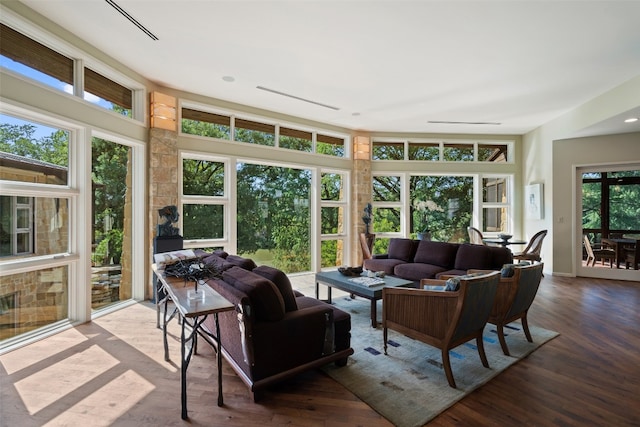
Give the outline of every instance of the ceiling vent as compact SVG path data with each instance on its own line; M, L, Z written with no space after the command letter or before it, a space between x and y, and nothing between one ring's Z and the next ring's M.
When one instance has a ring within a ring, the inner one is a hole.
M120 6L112 0L104 0L115 9L122 15L142 31L153 40L159 40L157 36L156 36Z
M300 97L282 92L272 89L267 88L263 86L256 86L256 88L265 91L283 96L309 103L330 109L337 111L341 109L340 108L322 103L316 101L310 100Z
M501 125L501 123L497 122L481 122L459 121L428 121L428 123L433 124L443 124L464 125Z

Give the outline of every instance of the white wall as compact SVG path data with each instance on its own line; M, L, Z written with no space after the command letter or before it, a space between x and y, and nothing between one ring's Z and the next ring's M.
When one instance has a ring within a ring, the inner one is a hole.
M543 245L542 255L546 271L559 275L575 276L575 258L576 244L577 216L575 211L574 180L572 174L576 165L591 165L605 163L631 163L640 161L640 133L582 138L575 138L582 130L607 119L640 106L640 76L627 82L525 135L523 139L523 186L533 183L544 183L544 218L540 220L523 220L525 234L527 239L540 229L548 229L549 233Z

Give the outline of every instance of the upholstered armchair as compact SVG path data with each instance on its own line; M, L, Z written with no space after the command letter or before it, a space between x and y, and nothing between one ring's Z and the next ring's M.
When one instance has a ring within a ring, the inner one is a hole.
M440 349L446 377L450 386L456 388L449 358L449 350L475 338L478 351L483 366L489 367L483 344L482 334L493 305L500 275L497 271L472 277L462 276L449 280L449 291L403 288L383 288L383 329L384 351L387 355L388 329L392 329L405 335ZM427 285L433 282L441 285L442 281L423 279L420 284Z

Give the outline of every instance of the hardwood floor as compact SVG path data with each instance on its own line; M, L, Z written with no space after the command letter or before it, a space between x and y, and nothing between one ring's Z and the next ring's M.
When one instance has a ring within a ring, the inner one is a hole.
M320 371L309 372L272 388L259 403L253 403L245 386L227 364L223 363L224 407L216 407L214 356L203 344L189 367L189 421L180 420L179 357L179 328L175 321L171 325L170 352L173 362L164 362L161 333L155 326L155 307L148 303L134 305L12 352L0 356L0 426L80 425L145 426L201 425L206 426L391 426L388 422L356 397ZM640 332L640 282L628 282L554 277L547 274L529 314L530 324L558 331L560 335L435 418L428 426L525 425L548 426L640 426ZM307 283L300 286L306 294L313 295L315 290Z

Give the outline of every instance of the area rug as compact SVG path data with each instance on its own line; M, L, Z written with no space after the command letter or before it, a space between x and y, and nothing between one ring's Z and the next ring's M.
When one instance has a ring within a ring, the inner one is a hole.
M389 329L388 355L384 355L382 327L372 328L370 321L370 301L360 298L352 299L347 296L334 299L335 305L352 315L351 346L355 350L345 367L336 367L333 363L323 368L326 373L353 393L396 426L401 427L421 426L477 388L486 383L501 372L545 343L558 335L558 333L530 325L533 343L527 342L520 323L514 322L505 330L506 340L512 356L505 356L501 349L495 327L489 324L484 330L484 345L490 369L483 367L473 340L450 351L450 358L457 389L449 387L442 364L441 351ZM378 313L382 312L378 301Z

